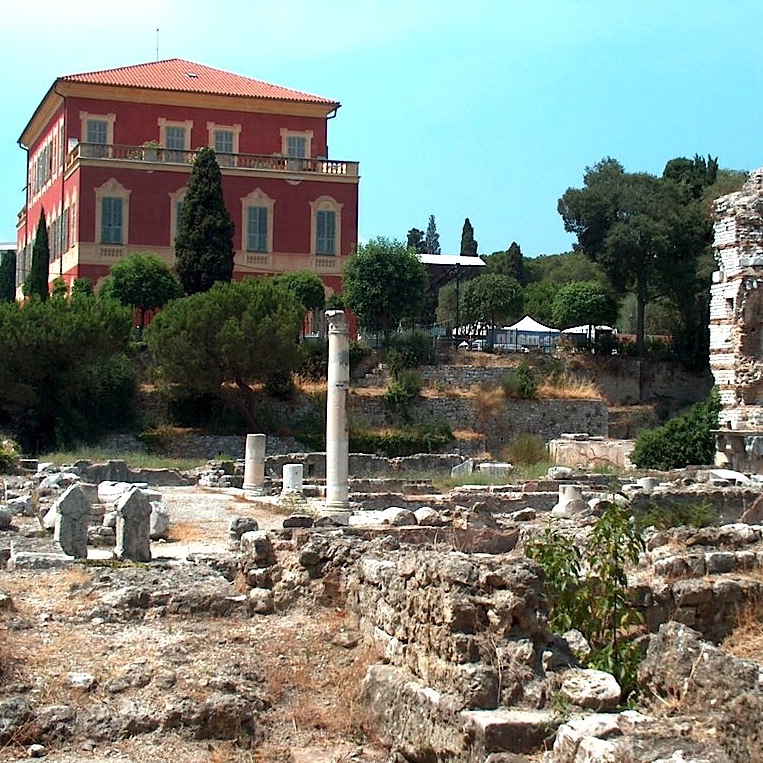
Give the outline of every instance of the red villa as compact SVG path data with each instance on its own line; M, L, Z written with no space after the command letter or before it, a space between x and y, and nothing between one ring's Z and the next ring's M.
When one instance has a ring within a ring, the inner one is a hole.
M51 254L49 279L87 277L97 285L117 260L136 252L153 252L173 265L176 227L196 148L207 145L215 149L222 172L224 197L235 226L235 279L306 269L321 277L329 293L341 290L342 268L357 242L359 163L328 158L327 120L335 116L340 103L176 58L109 70L59 77L52 85L21 134L18 144L27 151L27 200L17 222L17 282L20 286L28 272L41 207L45 211Z

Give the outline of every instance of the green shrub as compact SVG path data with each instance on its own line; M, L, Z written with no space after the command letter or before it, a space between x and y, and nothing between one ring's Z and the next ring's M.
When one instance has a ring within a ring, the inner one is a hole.
M328 343L324 341L306 341L301 346L301 350L303 354L303 360L297 372L300 377L314 381L322 380L327 378L328 358Z
M715 389L707 400L692 407L687 413L671 420L662 427L642 432L637 439L630 459L639 468L666 470L685 467L690 464L713 464L715 456L715 438L711 430L717 428L720 408L720 397Z
M387 342L385 360L392 376L396 376L401 370L415 368L421 365L432 365L436 363L436 352L431 337L424 332L416 330L394 335Z
M373 350L363 343L356 340L352 340L349 345L349 355L350 373L352 377L355 373L357 368L373 354Z
M535 464L547 461L549 456L547 445L543 438L536 434L520 434L515 437L501 453L501 458L515 465L528 465Z
M636 517L637 524L641 528L652 526L660 530L683 526L699 528L716 524L719 519L719 512L710 502L706 501L695 503L679 503L671 501L657 504L652 501L644 511L638 513Z
M419 397L423 383L420 373L411 369L401 369L398 374L390 379L387 389L382 397L385 404L394 412L404 416L408 414L411 404Z
M453 435L447 424L436 422L409 426L385 431L358 430L350 432L350 451L361 453L378 453L390 458L425 453L435 452L454 440Z
M528 557L538 562L545 572L544 592L549 608L548 623L558 633L574 628L582 631L593 651L585 660L587 665L609 672L616 677L626 698L635 691L638 666L642 653L630 630L644 621L641 613L633 607L629 594L625 564L636 564L645 546L641 532L632 520L628 511L613 501L597 520L585 542L581 544L579 540L556 529L547 528L541 537L528 543L525 552Z
M17 444L13 441L9 439L2 439L0 442L0 473L6 474L12 471L17 461L20 454Z
M501 388L506 399L535 399L538 395L538 385L532 368L523 360L515 370L503 377L501 381Z

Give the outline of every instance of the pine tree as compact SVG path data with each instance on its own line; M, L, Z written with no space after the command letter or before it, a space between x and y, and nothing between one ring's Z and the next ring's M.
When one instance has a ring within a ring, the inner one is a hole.
M16 255L15 251L4 251L0 260L0 303L6 303L15 301L15 283Z
M39 221L33 246L30 270L23 287L24 294L29 297L38 297L43 301L47 300L49 295L48 282L50 255L49 242L44 209L41 208Z
M468 217L465 220L462 231L460 254L463 256L477 256L478 247L478 243L474 238L474 231L472 226Z
M430 215L425 238L426 253L440 255L441 251L434 215Z
M233 224L224 202L222 186L222 175L213 150L205 146L197 152L184 201L177 236L175 240L176 260L175 268L187 295L208 291L217 281L228 282L232 279L234 254L233 239Z
M408 248L412 249L418 253L426 253L426 244L424 236L425 236L424 231L416 228L411 228L407 234L407 244Z

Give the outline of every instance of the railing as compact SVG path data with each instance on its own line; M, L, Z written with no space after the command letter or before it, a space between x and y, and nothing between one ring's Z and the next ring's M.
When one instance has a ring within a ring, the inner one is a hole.
M358 176L359 162L332 160L325 158L293 158L282 155L238 154L217 154L217 161L222 169L229 168L283 172L310 173L338 176ZM78 143L67 156L66 166L68 170L80 159L113 160L187 165L192 163L196 154L195 150L176 150L159 146L145 145L140 146L111 144Z

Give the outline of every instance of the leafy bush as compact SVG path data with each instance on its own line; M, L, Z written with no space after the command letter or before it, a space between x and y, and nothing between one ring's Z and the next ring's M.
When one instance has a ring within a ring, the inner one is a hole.
M501 458L513 464L529 465L543 462L548 460L548 449L546 443L543 438L535 434L520 434L515 437L501 453Z
M523 361L518 365L516 369L502 378L501 383L501 388L506 399L535 399L538 395L538 384L532 369L527 363Z
M641 532L632 521L628 511L613 501L597 520L584 544L557 529L547 528L540 538L527 543L526 555L540 564L545 574L544 591L549 608L548 623L555 631L560 633L573 628L582 632L593 650L585 660L586 664L616 676L626 698L635 690L637 670L642 654L630 631L632 627L643 623L643 616L632 605L629 597L625 565L629 562L635 564L645 546Z
M420 373L411 369L402 369L390 381L388 387L383 396L384 402L391 410L404 416L408 413L411 404L419 397L423 383Z
M367 453L379 453L389 458L435 452L454 440L453 435L447 424L436 422L402 427L397 429L382 431L359 430L350 432L350 448L352 452Z
M711 430L718 427L718 416L721 407L718 393L715 389L706 401L695 405L685 414L673 419L663 426L640 434L630 457L632 462L639 468L666 470L683 467L692 464L713 464L715 456L715 438Z
M363 343L356 340L350 341L349 350L350 374L352 376L359 365L372 355L373 350Z
M328 359L328 343L323 341L307 341L302 344L303 360L297 372L300 377L314 381L323 380L327 379Z
M401 370L415 368L421 365L432 365L436 363L436 352L430 336L420 331L410 331L404 333L391 336L386 345L386 362L390 371L393 376L397 375Z
M688 526L697 528L706 527L717 523L719 516L718 510L710 503L706 501L695 503L679 503L671 501L659 504L653 502L642 512L637 515L636 520L639 527L644 528L651 526L661 530L681 526Z
M19 456L19 451L16 443L9 439L2 439L0 442L0 473L6 474L12 471Z
M328 373L328 341L306 341L301 346L303 354L302 363L297 373L302 377L314 381L326 380ZM353 376L358 368L373 352L371 348L356 340L352 340L349 345L349 353L350 375Z

